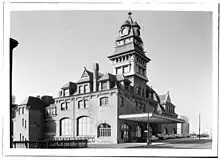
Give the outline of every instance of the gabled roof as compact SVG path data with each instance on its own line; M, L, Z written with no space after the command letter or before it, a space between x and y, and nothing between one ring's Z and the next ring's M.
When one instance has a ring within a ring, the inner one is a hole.
M116 76L109 73L104 74L101 78L100 76L100 79L97 81L102 81L109 80L111 82L115 82L116 78L114 77Z
M75 83L71 82L69 82L65 84L61 89L74 88L75 87Z
M171 100L169 93L168 91L166 94L159 95L160 101L161 103L165 103L168 102L172 103Z
M93 74L90 70L89 72L84 66L84 70L79 81L76 82L78 83L92 81L93 79Z

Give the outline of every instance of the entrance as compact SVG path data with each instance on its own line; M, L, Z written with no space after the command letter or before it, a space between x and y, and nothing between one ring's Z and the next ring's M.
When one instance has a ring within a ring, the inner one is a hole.
M121 124L121 139L123 143L129 142L130 140L130 130L128 125L127 124L123 124L122 126Z

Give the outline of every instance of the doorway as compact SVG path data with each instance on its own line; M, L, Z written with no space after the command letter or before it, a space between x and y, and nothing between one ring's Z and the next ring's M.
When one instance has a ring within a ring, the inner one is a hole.
M125 143L130 141L130 129L128 125L127 124L123 124L122 126L121 124L121 137L122 143Z

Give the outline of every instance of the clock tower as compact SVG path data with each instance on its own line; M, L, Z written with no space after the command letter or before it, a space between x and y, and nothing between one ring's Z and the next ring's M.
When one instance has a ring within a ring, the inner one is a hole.
M144 88L144 87L148 81L147 74L146 69L147 71L147 64L150 60L145 54L143 47L143 42L141 38L140 30L141 28L137 22L132 20L131 13L130 11L128 14L129 15L127 20L121 25L117 39L116 38L115 50L114 54L107 57L111 60L113 67L113 74L117 75L118 74L122 74L127 77L128 77L131 82L132 82L131 85L140 88Z

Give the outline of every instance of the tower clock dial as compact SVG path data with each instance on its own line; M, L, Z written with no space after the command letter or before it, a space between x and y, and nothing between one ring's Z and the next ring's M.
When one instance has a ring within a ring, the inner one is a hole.
M127 28L123 28L121 31L121 36L125 36L129 34L129 29Z

